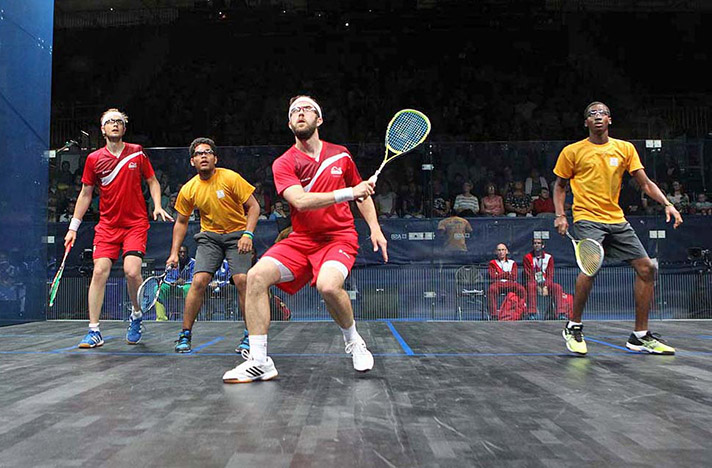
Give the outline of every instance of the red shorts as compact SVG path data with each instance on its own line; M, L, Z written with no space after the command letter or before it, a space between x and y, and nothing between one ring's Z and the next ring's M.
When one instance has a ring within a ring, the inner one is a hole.
M293 273L294 277L292 281L280 283L275 286L290 294L294 294L311 280L311 286L315 285L321 266L327 261L336 261L344 265L349 272L353 266L358 250L358 235L354 230L320 237L296 233L290 235L270 248L264 255L279 261Z
M119 252L123 249L124 257L128 252L135 253L142 258L145 253L146 249L148 226L137 226L128 228L107 226L100 223L95 226L95 231L93 251L93 258L108 258L115 262L119 257Z

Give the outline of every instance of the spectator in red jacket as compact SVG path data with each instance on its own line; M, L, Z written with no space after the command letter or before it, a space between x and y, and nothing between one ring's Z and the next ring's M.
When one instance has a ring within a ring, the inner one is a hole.
M513 292L518 295L520 299L525 299L526 295L526 291L522 285L517 282L518 275L516 262L508 258L509 251L506 245L502 243L497 245L495 253L497 258L490 261L488 267L489 278L491 282L488 290L489 300L488 298L490 315L497 315L497 298L500 292Z
M523 259L524 278L524 282L526 286L528 314L537 314L537 296L551 296L556 305L557 318L565 314L565 304L562 298L563 290L559 284L553 282L554 274L554 258L549 254L544 251L544 240L536 238L532 242L533 250L525 255Z

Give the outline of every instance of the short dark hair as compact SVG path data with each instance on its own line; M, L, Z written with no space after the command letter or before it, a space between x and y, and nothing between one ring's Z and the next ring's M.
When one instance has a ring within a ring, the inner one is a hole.
M591 108L592 107L598 105L602 105L607 108L610 114L610 109L605 103L598 101L593 101L587 105L584 111L584 117L586 120L589 116L588 114Z
M205 137L199 137L194 139L189 148L189 154L191 158L194 154L196 147L201 144L205 144L209 145L213 152L213 153L217 155L217 148L215 143L212 139Z

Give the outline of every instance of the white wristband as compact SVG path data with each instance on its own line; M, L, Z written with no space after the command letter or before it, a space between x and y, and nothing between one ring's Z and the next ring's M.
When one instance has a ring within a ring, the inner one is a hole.
M81 220L76 218L72 218L68 229L72 231L77 231L82 221Z
M347 187L349 188L339 189L334 191L335 202L338 203L354 200L354 193L352 187Z

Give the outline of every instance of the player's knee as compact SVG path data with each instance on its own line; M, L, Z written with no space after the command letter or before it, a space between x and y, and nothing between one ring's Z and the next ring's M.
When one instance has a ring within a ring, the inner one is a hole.
M654 281L655 276L657 269L655 265L652 261L648 261L639 265L636 269L638 275L643 281L650 282Z
M211 279L212 279L210 275L205 275L195 274L190 288L197 288L198 291L204 291L207 287Z
M241 274L234 277L233 276L233 280L237 289L240 291L244 291L247 285L247 275L243 274Z
M320 282L318 281L316 286L319 293L324 297L334 297L338 295L344 289L340 285L330 282Z
M267 289L271 285L269 280L269 276L265 270L261 268L253 267L248 272L245 278L246 286L247 290L260 290Z

